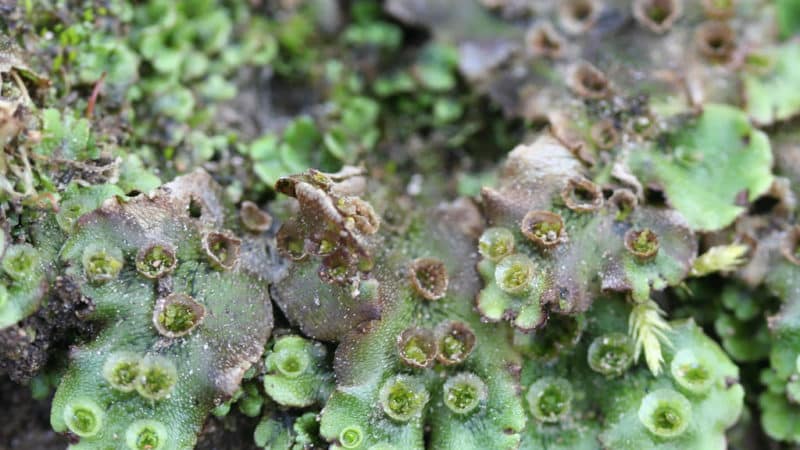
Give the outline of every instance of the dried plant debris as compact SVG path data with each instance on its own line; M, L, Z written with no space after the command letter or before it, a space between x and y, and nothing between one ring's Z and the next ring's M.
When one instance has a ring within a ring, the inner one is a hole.
M370 275L375 263L375 236L381 221L371 205L359 196L364 194L366 180L356 168L348 168L337 174L326 174L313 170L308 173L280 179L276 186L277 190L297 199L298 215L283 223L276 234L279 252L292 261L285 277L272 286L273 297L290 320L298 324L303 332L317 339L337 340L347 331L354 328L360 323L377 318L380 308L374 281Z

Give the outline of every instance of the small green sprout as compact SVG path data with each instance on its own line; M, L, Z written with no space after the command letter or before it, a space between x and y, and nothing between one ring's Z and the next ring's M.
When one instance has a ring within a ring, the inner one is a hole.
M397 375L388 379L383 385L379 394L379 400L381 407L387 416L399 422L406 422L421 415L423 409L429 399L429 395L422 382L408 375Z
M476 409L479 405L485 401L488 395L488 390L486 384L477 376L471 373L464 372L451 377L446 381L443 388L444 404L453 412L460 415L465 415Z
M700 277L717 272L730 272L735 270L740 266L745 263L744 255L749 251L749 247L742 244L731 244L727 245L714 246L701 255L694 262L691 271L691 275L695 277Z
M409 269L409 278L412 286L417 294L428 300L437 300L443 298L446 294L449 281L446 267L442 261L432 258L420 258L411 262Z
M438 343L439 353L437 357L440 362L445 365L452 365L459 364L465 361L472 352L476 344L476 337L474 332L466 323L457 321L445 321L437 326L436 332Z
M591 369L606 376L618 376L625 372L632 365L634 358L634 343L628 336L622 333L610 333L598 337L593 340L588 349L588 363Z
M773 55L767 52L763 52L756 50L750 50L744 57L744 66L747 71L757 75L767 75L773 70L776 60Z
M242 396L237 400L237 406L241 413L248 417L256 417L260 415L264 402L264 398L258 390L257 383L251 382L243 384L241 392L242 392Z
M670 367L671 373L677 384L682 388L694 394L705 394L710 390L715 379L713 373L713 369L704 361L708 360L690 348L685 348L680 350L675 354Z
M563 420L570 411L573 397L573 390L571 384L565 378L551 377L543 377L531 385L528 391L526 398L532 415L539 421L549 423L554 423Z
M180 293L172 293L165 297L160 298L156 301L153 313L153 323L159 333L167 337L174 338L184 336L201 324L205 316L205 307L190 296Z
M33 278L34 274L37 270L37 266L39 263L39 254L35 248L28 244L16 244L8 247L2 261L2 268L9 277L16 281L24 281Z
M663 359L661 346L662 342L670 346L669 340L664 333L671 329L669 325L663 318L665 314L656 303L651 300L645 303L636 304L631 311L629 318L629 333L635 341L635 358L637 362L643 350L649 370L656 376L661 373Z
M402 361L406 364L412 367L421 368L431 367L436 358L438 353L437 342L434 334L430 330L414 327L405 330L398 336L397 345L399 354Z
M171 394L177 382L177 370L173 362L165 357L156 355L147 355L142 361L139 375L136 380L135 387L136 391L142 396L151 400L160 400L165 398Z
M125 440L126 444L130 450L160 450L165 449L169 438L166 427L160 422L153 420L144 419L133 422L127 429L125 433Z
M326 347L320 343L309 340L297 335L284 335L275 339L271 349L267 351L264 361L265 371L263 378L263 386L266 393L274 402L282 406L297 407L306 407L324 401L331 392L333 377L328 368L327 357L328 353Z
M295 437L288 426L280 421L268 416L264 416L255 429L253 435L256 446L271 449L275 448L280 449L290 449L294 443Z
M631 229L624 235L624 243L627 250L640 262L646 262L652 260L657 255L659 248L659 240L657 235L649 228L639 230L635 229Z
M364 439L364 431L360 426L354 425L346 427L342 430L339 436L339 442L341 446L347 449L351 449L356 448L360 446Z
M479 251L482 256L492 261L496 262L513 253L514 252L515 240L512 232L506 228L498 227L492 227L485 230L481 236L479 242Z
M502 259L495 268L495 280L500 289L510 294L522 294L526 292L530 289L536 273L536 266L530 258L521 254L513 254Z
M85 275L92 283L104 283L113 280L119 275L124 263L122 252L117 247L111 246L105 246L97 244L89 244L83 252L82 262Z
M101 407L93 401L88 399L76 399L67 404L64 410L64 421L71 432L81 437L90 437L96 435L102 427L105 414Z
M638 413L639 420L652 434L665 439L674 438L684 433L692 418L692 407L688 399L681 394L671 389L660 389L650 393L642 399Z
M208 233L203 236L203 249L212 266L217 269L222 270L229 270L233 269L239 259L241 240L240 240L228 232L218 232L214 231Z
M107 359L103 366L102 372L104 378L113 388L123 392L132 392L135 388L135 384L140 372L141 356L128 352L117 352L111 354Z
M175 269L177 262L175 251L172 247L167 244L152 243L141 249L137 255L136 260L136 267L138 272L147 278L154 279L160 278L170 273Z

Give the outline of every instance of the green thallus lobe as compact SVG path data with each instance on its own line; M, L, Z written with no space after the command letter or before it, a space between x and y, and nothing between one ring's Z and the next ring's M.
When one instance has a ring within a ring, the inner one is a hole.
M7 302L8 304L9 296L8 291L5 285L0 285L0 309L1 309L6 306Z

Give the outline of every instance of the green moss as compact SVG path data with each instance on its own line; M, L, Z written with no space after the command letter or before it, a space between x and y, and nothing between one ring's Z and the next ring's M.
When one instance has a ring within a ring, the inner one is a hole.
M630 163L634 173L644 182L657 181L663 184L667 196L674 208L682 213L692 227L699 230L717 230L729 224L744 211L743 207L736 205L734 201L737 194L746 190L748 200L754 200L768 189L773 179L770 169L772 162L769 140L765 134L751 125L746 114L728 105L706 104L700 117L668 135L666 149L654 146L632 153ZM697 154L694 162L687 164L675 155L678 150ZM706 186L706 190L697 187Z

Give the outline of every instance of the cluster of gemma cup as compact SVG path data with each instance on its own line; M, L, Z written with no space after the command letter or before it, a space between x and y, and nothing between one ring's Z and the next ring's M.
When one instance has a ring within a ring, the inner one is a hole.
M55 430L68 431L82 439L78 448L103 448L111 443L134 450L191 448L210 408L237 391L245 370L262 354L271 326L271 311L265 303L266 291L260 284L260 277L239 267L243 240L222 227L221 204L213 192L215 185L207 174L199 171L178 179L154 193L120 202L117 198L75 224L76 231L64 245L60 255L67 267L66 274L95 305L90 317L106 326L94 341L72 351L71 364L54 399L51 420ZM192 409L184 405L185 398L195 398Z

